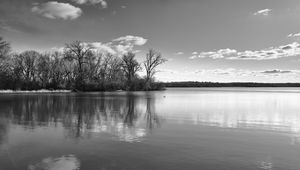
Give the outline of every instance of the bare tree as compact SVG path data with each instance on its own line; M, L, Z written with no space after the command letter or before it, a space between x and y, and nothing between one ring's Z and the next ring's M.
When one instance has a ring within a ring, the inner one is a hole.
M4 38L0 37L0 59L2 59L6 57L10 51L11 49L10 44L6 41L2 39Z
M137 60L135 58L135 54L131 52L126 53L128 54L123 55L122 62L122 68L124 72L125 76L127 80L127 88L129 88L129 90L133 90L133 82L136 77L136 73L141 69L141 67Z
M112 56L112 57L109 63L108 78L111 81L120 81L125 76L123 76L121 67L122 65L122 61L119 57L115 56Z
M37 70L37 75L41 84L42 89L43 88L47 88L46 87L49 81L50 77L50 55L48 54L44 54L40 56L37 60L37 65L36 72Z
M9 43L5 41L4 41L2 37L0 37L0 88L12 88L11 83L12 85L13 80L12 73L12 64L9 57L8 58L9 54L11 48Z
M100 69L101 63L103 59L104 54L99 52L93 52L91 51L87 53L86 62L85 72L87 73L87 76L89 83L94 82L98 79L97 75Z
M54 88L63 87L65 82L64 81L64 62L62 53L58 52L54 52L51 56L49 65L50 69L50 79L51 87Z
M109 67L109 64L113 56L112 54L106 54L106 56L104 57L102 62L101 65L99 72L99 77L102 82L102 84L103 86L106 82L107 77L108 77L107 75Z
M88 44L84 43L83 43L80 41L75 41L69 44L66 44L65 51L65 58L70 60L74 60L77 62L77 66L78 74L76 77L76 81L75 86L80 89L83 88L84 82L84 71L83 66L86 62L86 58L89 52L91 52L92 46Z
M34 51L26 51L20 54L15 57L15 62L16 68L14 69L18 70L18 74L19 73L21 78L25 80L25 88L28 89L32 88L33 83L36 81L37 76L36 72L37 64L37 59L40 55L38 52Z
M152 89L151 88L151 81L153 80L154 74L155 76L157 66L161 65L162 64L167 61L167 60L163 58L161 54L152 49L150 49L148 53L146 55L146 59L143 63L146 71L146 80L145 85L146 90Z

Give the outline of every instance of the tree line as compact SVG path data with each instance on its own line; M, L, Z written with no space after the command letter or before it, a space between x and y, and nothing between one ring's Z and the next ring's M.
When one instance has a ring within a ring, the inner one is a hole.
M102 91L125 90L131 91L140 90L158 90L163 89L162 83L153 81L158 66L166 62L160 53L152 49L149 50L143 62L138 62L135 53L129 52L120 56L109 53L105 53L98 51L91 45L77 41L65 45L63 52L55 52L41 53L32 50L19 53L12 52L10 44L0 36L0 89L24 90L53 89L68 89L76 91ZM137 72L144 70L146 73L144 77L139 76Z

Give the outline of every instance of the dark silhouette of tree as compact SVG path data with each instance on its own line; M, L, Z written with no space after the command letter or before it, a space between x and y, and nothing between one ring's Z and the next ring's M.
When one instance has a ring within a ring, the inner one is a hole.
M15 57L15 68L17 71L18 77L24 80L24 86L26 90L34 88L36 82L37 74L37 60L40 55L38 52L34 51L26 51L20 54Z
M0 59L7 57L7 56L11 50L11 46L10 45L7 41L3 40L3 39L0 35Z
M77 68L78 74L77 72L75 86L78 89L83 90L84 86L84 65L86 62L86 58L93 48L91 45L83 43L80 41L75 41L69 44L66 44L65 49L65 59L72 60L70 61L75 60L77 63Z
M0 89L7 88L12 88L13 80L12 74L13 72L11 62L9 57L11 49L10 44L1 37L0 38Z
M37 75L41 84L42 89L43 88L46 88L47 84L49 83L51 70L51 62L50 55L48 54L44 54L46 55L43 55L37 59Z
M143 64L145 64L144 65L146 72L145 89L147 90L151 89L151 81L153 80L154 74L155 76L157 66L158 66L166 62L166 59L163 58L161 54L152 49L150 49L148 53L146 55L146 59Z
M94 53L91 51L87 53L86 62L87 63L85 68L87 75L88 83L91 83L99 81L98 76L100 71L101 63L104 57L104 54L102 53Z
M62 54L58 52L54 52L50 57L50 64L49 62L50 71L49 69L50 73L49 86L54 89L61 88L65 87L66 78L64 74L64 63L63 56Z
M83 91L91 91L136 90L158 90L163 89L160 83L155 83L153 79L156 70L154 69L165 61L158 52L151 50L149 52L144 63L147 74L146 78L139 77L137 73L142 69L141 64L136 59L134 53L128 52L121 57L113 54L98 51L90 44L79 41L75 41L66 45L63 52L57 52L41 53L34 51L27 51L20 53L10 53L10 44L0 37L0 89L24 90L53 89L67 89Z
M135 54L131 52L127 53L128 54L123 55L122 62L122 68L124 72L126 78L127 84L126 82L127 90L134 90L133 81L136 79L137 75L136 75L137 73L141 68L140 64L138 62L135 58Z

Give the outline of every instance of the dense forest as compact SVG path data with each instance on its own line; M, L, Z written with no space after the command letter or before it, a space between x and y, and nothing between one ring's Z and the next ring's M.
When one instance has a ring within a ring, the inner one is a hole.
M164 86L167 87L300 87L300 83L264 83L246 82L233 82L227 83L209 82L202 82L192 81L189 81L185 82L172 82L164 83Z
M77 41L65 45L63 52L57 52L40 53L36 51L25 51L21 53L16 53L12 52L10 44L0 36L0 89L25 90L29 90L48 89L52 90L59 89L67 89L77 91L102 91L125 90L131 91L138 90L158 90L163 89L162 83L155 82L154 77L157 67L166 61L159 52L152 49L147 53L144 62L139 63L136 58L136 54L131 52L121 55L115 55L108 53L99 52L91 45ZM141 71L145 71L144 78L137 74Z

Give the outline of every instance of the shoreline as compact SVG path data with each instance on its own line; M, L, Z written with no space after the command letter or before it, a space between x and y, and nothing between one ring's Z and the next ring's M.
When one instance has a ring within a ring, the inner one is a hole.
M0 90L0 94L12 94L23 93L21 94L28 93L70 93L73 91L71 90L50 90L42 89L40 90Z
M66 93L82 93L99 92L136 92L134 91L126 91L122 90L110 91L82 91L64 90L52 90L43 89L39 90L0 90L0 94L25 94L44 93ZM165 89L161 90L151 90L148 92L153 91L164 91L168 89L184 88L187 89L197 88L202 89L214 89L231 88L235 88L239 89L248 88L252 89L261 88L268 88L272 89L285 88L300 88L300 87L290 86L268 86L263 87L259 86L250 87L244 86L226 86L208 87L203 86L201 87L166 87ZM138 92L140 91L135 91Z

